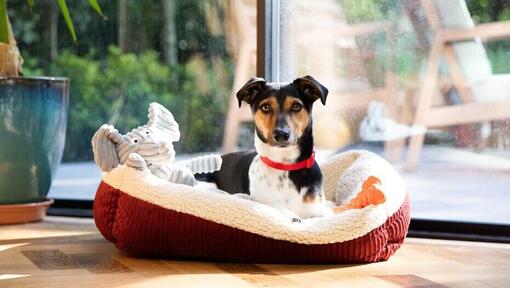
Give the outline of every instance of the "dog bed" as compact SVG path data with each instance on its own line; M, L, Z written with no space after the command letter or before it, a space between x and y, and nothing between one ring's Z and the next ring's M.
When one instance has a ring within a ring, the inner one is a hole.
M121 165L105 174L99 186L94 203L94 218L98 228L105 238L112 242L121 250L136 256L181 259L195 259L217 261L268 263L363 263L387 260L402 244L407 232L410 220L409 202L406 188L401 178L391 165L375 154L365 151L351 151L337 155L320 165L324 176L324 191L328 200L344 203L355 197L365 179L373 175L381 181L379 188L384 194L387 201L378 205L370 205L361 209L352 209L327 217L306 219L299 223L293 223L280 211L256 202L231 195L214 192L207 188L170 183L147 172Z

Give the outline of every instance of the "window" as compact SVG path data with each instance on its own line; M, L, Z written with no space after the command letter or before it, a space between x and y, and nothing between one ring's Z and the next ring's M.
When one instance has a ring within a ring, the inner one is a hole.
M302 75L311 74L330 89L327 106L315 105L314 130L318 147L330 149L331 153L351 149L367 149L386 157L401 171L409 187L413 219L423 219L503 224L510 224L510 215L505 203L509 200L508 189L510 182L510 115L509 110L499 112L495 100L509 108L508 93L497 92L510 84L508 53L508 41L498 41L475 29L475 37L461 37L459 32L451 34L451 39L458 39L437 44L436 34L460 27L472 32L479 24L508 20L510 8L505 1L413 1L329 0L323 1L301 0L294 1L282 0L279 4L277 21L279 41L278 55L272 58L277 71L275 81L288 81ZM440 58L430 54L434 45L440 46ZM501 31L499 39L510 39L510 33ZM429 69L432 61L438 67ZM458 111L446 105L457 105ZM422 105L425 98L432 103ZM421 135L426 128L422 145Z
M70 102L66 143L62 163L53 182L49 196L59 199L92 200L101 174L93 162L90 139L101 124L110 122L122 133L145 123L148 103L156 101L168 107L180 125L182 138L175 146L179 158L215 151L229 151L239 147L251 147L253 134L245 107L239 113L232 93L256 73L256 65L270 81L284 82L309 73L330 89L327 105L314 105L314 129L319 158L350 149L368 149L389 159L402 173L408 184L414 219L500 224L510 224L510 212L505 206L510 200L507 190L510 185L510 99L506 93L510 87L509 33L510 6L506 1L452 0L423 1L419 0L284 0L272 1L254 0L100 1L106 20L99 16L83 1L68 2L79 41L73 42L55 4L51 1L37 1L31 13L24 0L10 0L9 13L16 38L24 60L24 76L62 76L71 78ZM261 8L265 15L257 15L257 3ZM257 24L257 16L265 20Z

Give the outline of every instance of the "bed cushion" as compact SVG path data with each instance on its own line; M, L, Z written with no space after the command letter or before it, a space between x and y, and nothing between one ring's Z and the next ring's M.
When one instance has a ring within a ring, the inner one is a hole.
M345 203L356 196L364 180L371 176L381 179L380 189L385 194L386 202L379 205L370 205L362 209L348 210L330 217L307 219L299 223L293 223L281 212L263 204L203 188L171 183L158 178L145 171L141 171L125 166L119 166L105 175L98 189L94 204L94 217L97 226L106 239L114 243L121 250L136 256L181 259L268 263L364 263L386 260L400 247L407 233L410 219L407 190L401 178L391 165L375 154L365 151L350 151L333 157L321 166L324 177L324 188L327 199Z

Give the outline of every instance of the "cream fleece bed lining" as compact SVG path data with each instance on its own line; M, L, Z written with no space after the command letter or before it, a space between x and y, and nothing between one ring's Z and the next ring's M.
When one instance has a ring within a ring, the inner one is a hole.
M402 206L406 193L406 188L401 178L391 165L377 155L367 151L349 151L335 156L320 166L324 175L324 188L328 200L347 201L353 198L360 189L362 182L372 175L378 177L382 183L380 189L386 196L386 202L376 206L371 205L362 209L349 210L329 217L307 219L299 223L293 223L282 213L275 209L263 204L229 195L215 192L202 187L194 187L167 182L145 171L140 171L123 165L116 168L104 175L103 182L129 195L164 208L192 215L221 224L274 239L303 244L324 244L348 241L362 236L379 227Z

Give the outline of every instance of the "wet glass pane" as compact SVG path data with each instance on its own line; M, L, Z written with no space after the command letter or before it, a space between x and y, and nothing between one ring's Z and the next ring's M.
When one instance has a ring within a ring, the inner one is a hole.
M393 163L402 173L408 185L413 218L509 224L510 215L505 203L509 202L510 168L510 69L509 44L510 32L510 6L507 1L449 0L426 1L412 0L403 1L347 0L281 0L280 4L279 37L279 57L277 81L290 81L300 76L311 75L331 90L326 105L315 104L314 129L317 147L325 156L351 149L367 149L382 155ZM449 37L444 43L438 40L439 34ZM483 29L479 25L502 25ZM487 30L497 34L497 38L487 34Z

